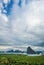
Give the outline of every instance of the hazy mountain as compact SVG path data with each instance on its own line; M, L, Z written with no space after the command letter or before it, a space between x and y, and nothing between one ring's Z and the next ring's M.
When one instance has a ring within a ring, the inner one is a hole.
M36 52L30 47L28 47L27 50L27 54L36 54Z

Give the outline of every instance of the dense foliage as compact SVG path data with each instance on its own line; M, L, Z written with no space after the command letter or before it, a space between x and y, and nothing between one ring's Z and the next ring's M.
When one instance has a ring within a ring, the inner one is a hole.
M44 65L44 56L31 56L23 55L19 54L21 55L15 54L17 55L13 54L3 54L1 55L0 53L0 65Z

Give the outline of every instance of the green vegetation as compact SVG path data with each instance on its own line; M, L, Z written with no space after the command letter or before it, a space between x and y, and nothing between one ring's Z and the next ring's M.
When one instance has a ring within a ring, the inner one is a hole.
M44 56L30 56L24 55L18 54L20 55L16 54L0 54L0 65L44 65Z

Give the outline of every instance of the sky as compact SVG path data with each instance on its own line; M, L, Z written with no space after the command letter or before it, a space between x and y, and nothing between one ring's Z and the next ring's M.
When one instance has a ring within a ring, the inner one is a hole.
M16 48L17 47L21 49L23 46L23 48L29 46L30 46L35 50L44 50L44 0L0 0L0 49L12 48L15 47Z

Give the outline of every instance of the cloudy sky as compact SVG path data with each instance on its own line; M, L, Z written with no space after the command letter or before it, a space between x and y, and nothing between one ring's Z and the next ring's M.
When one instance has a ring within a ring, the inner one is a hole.
M11 47L13 48L13 46L16 47L21 47L19 48L24 47L31 46L33 49L38 50L36 49L44 50L44 0L0 0L0 49L5 48L3 49Z

